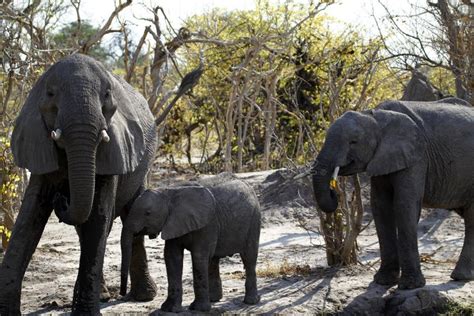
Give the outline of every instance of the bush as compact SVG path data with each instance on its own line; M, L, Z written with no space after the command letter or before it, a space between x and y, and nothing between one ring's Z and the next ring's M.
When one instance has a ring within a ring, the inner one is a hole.
M14 210L18 206L20 201L21 175L20 170L13 164L13 157L11 153L9 135L8 129L4 129L0 135L0 165L1 169L0 178L0 190L1 200L0 205L2 217L0 223L0 234L2 237L2 244L4 250L7 247L13 226L15 214Z

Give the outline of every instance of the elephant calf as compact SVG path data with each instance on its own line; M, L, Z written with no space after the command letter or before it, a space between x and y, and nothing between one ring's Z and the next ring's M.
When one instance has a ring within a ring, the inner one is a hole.
M219 301L222 297L222 287L219 272L219 259L239 252L243 261L246 273L245 294L244 303L255 304L259 302L256 284L256 269L261 221L257 196L251 187L240 180L221 175L198 183L188 183L183 186L168 187L145 191L134 203L123 227L121 242L122 247L121 296L126 293L133 238L137 235L148 235L154 239L161 231L161 237L166 241L164 253L168 279L168 297L161 307L162 311L177 312L182 310L182 284L183 252L186 248L191 252L193 272L195 300L190 306L190 310L207 311L211 309L210 302Z

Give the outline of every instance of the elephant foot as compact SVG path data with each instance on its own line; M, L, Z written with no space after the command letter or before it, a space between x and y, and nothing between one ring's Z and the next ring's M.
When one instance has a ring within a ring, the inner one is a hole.
M465 265L463 265L457 264L455 268L451 274L451 278L454 280L461 281L469 281L474 280L474 267L470 268Z
M152 289L145 291L131 291L129 296L134 300L144 302L153 300L157 293L156 294L156 290Z
M389 269L391 270L380 268L378 272L374 275L374 279L375 283L382 285L386 285L390 286L394 285L398 283L400 278L400 274L399 269L393 270L395 269Z
M211 290L209 294L210 302L217 302L221 300L223 296L222 291L222 289L218 290L211 291L213 290Z
M13 308L6 305L0 305L0 315L21 315L20 308Z
M205 312L207 312L211 310L211 306L210 302L194 300L189 307L190 310Z
M12 292L1 291L0 294L0 315L21 315L20 304L20 290L18 290L18 293L13 295L9 293L11 293Z
M132 301L134 300L133 297L131 297L130 293L128 293L124 295L119 297L118 300L125 302Z
M244 298L244 303L250 305L254 305L260 302L261 296L257 294L253 295L248 295L246 294Z
M131 297L136 301L149 301L153 300L157 293L157 287L153 280L149 277L148 277L142 282L136 282L132 283L130 293L130 297Z
M426 282L424 277L421 272L415 275L404 275L402 272L402 275L399 281L398 285L398 289L402 290L420 288L424 286L425 286Z
M178 302L169 298L167 298L165 302L161 305L161 311L167 312L178 313L183 311L183 309L181 303Z
M110 293L107 288L103 283L101 286L100 301L103 302L107 302L109 301L111 297Z
M210 295L210 302L218 302L222 299L223 295L221 294L219 295Z
M103 315L99 312L101 311L91 312L92 311L73 310L70 315L72 316L76 316L93 315L98 316Z

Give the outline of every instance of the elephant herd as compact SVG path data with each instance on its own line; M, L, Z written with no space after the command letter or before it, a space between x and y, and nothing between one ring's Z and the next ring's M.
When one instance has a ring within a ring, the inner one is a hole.
M106 241L115 218L120 216L123 223L121 242L122 251L121 294L126 295L129 274L131 282L128 298L141 301L154 299L157 289L148 269L143 236L156 237L159 233L165 241L164 255L168 279L168 295L161 307L162 311L177 312L182 310L182 284L183 250L188 249L192 256L195 301L189 306L192 310L209 311L213 302L222 299L222 286L219 274L219 259L237 253L241 256L245 269L245 304L256 304L261 299L257 292L256 267L260 230L260 215L258 199L251 187L231 175L225 174L205 180L145 190L145 178L155 155L157 139L154 119L144 98L122 79L106 70L103 65L91 58L80 54L74 54L61 60L49 68L34 85L15 123L11 143L15 164L32 172L0 271L0 315L20 314L22 280L29 263L53 209L61 222L74 226L79 236L81 252L78 274L73 293L72 314L100 314L100 294L104 287L102 271ZM421 271L417 242L417 226L422 206L451 209L460 214L465 222L464 244L458 261L451 275L454 280L474 280L474 107L461 99L449 98L434 102L387 101L372 110L345 113L330 126L324 143L311 169L315 199L321 211L334 212L338 206L334 185L337 177L366 172L371 178L371 206L380 247L381 265L374 277L376 283L387 285L398 284L399 290L425 286L425 280Z

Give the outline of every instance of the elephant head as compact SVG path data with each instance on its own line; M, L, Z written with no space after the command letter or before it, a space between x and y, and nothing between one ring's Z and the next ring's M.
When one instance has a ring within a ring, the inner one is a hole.
M207 188L200 186L184 186L163 189L151 190L147 190L135 200L123 225L121 237L122 262L121 267L121 278L120 295L126 295L128 274L131 260L133 240L134 236L143 235L149 235L151 239L161 233L162 239L167 240L177 238L191 232L202 228L215 218L216 212L215 200L212 194Z
M16 121L12 137L12 149L15 161L18 166L29 169L32 174L46 174L57 170L64 166L67 170L70 196L61 209L55 209L59 219L67 224L78 225L83 223L88 219L92 206L94 194L96 174L125 174L135 169L143 154L144 135L139 123L139 116L135 107L146 100L139 100L131 93L132 89L127 83L107 71L102 64L87 56L76 54L63 59L52 66L41 76L32 89ZM66 156L66 165L58 158Z
M337 193L330 186L331 177L336 177L339 169L339 174L344 176L366 171L369 176L383 175L407 168L423 158L424 152L424 142L421 130L414 121L407 115L396 111L378 109L360 113L351 111L347 112L333 123L328 130L324 145L316 159L313 168L313 185L314 193L318 206L325 212L332 212L336 210L338 205Z

